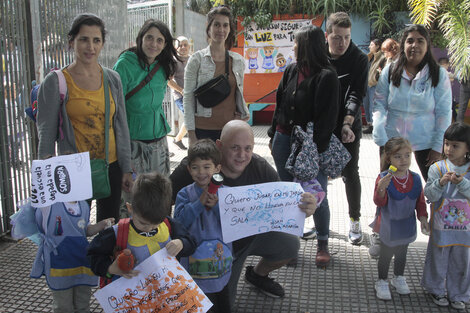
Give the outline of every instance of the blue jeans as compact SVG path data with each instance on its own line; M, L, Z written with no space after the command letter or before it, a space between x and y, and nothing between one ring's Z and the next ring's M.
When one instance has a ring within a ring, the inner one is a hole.
M320 240L328 240L329 235L330 211L327 196L328 177L324 174L321 168L316 178L320 184L325 193L325 197L313 216L317 233L317 238ZM292 181L293 179L292 175L285 170L285 164L291 152L290 137L291 136L280 133L276 131L272 144L272 154L279 175L282 181Z
M366 94L363 100L363 103L366 121L369 123L372 123L373 103L375 92L376 86L372 86L367 88Z

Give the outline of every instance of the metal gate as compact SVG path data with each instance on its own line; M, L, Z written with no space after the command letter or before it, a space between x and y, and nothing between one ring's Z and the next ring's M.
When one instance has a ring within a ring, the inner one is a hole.
M36 154L37 139L35 125L25 117L24 110L30 103L29 95L32 80L41 81L51 68L61 68L72 61L72 53L68 48L67 32L72 20L78 13L93 12L104 19L108 33L106 43L101 53L100 63L109 67L113 65L118 55L126 46L126 36L122 36L127 30L127 16L127 8L124 0L26 0L22 1L12 0L1 0L0 5L0 30L1 36L0 53L1 57L0 76L0 173L0 237L9 229L9 218L15 211L15 205L19 200L27 198L30 193L30 165Z

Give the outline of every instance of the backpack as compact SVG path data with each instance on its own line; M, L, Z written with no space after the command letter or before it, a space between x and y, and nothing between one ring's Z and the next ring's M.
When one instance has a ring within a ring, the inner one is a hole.
M38 108L38 104L37 100L40 87L41 84L39 84L34 80L32 83L32 89L30 95L30 107L25 108L25 113L32 121L36 123L37 112ZM58 77L59 86L60 100L61 104L63 104L67 90L67 86L64 74L60 69L50 71L55 72Z
M118 226L116 244L114 248L114 251L113 262L122 250L126 249L127 245L129 230L130 218L119 219ZM100 277L99 287L102 288L112 282L113 278L104 277ZM171 234L171 225L168 219L165 217L164 222L168 228Z

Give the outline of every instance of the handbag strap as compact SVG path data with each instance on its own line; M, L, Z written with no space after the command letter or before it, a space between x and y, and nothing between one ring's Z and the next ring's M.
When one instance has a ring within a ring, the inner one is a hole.
M108 164L109 144L109 126L110 102L109 95L108 76L107 69L103 68L103 82L105 101L105 158L106 164Z
M226 77L228 80L229 74L229 53L227 49L225 52L225 71Z
M154 67L147 75L136 87L126 94L125 99L126 101L134 95L139 91L147 84L151 81L153 77L160 67L160 65L158 62Z

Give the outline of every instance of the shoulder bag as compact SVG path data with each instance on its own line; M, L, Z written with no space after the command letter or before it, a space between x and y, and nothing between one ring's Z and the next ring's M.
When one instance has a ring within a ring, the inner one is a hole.
M126 101L134 95L139 91L147 84L151 81L153 77L160 67L160 65L158 62L154 67L140 83L136 87L126 94L125 99Z
M228 50L226 50L225 57L225 73L213 78L201 86L197 88L194 92L195 97L203 107L209 108L213 107L217 105L227 98L231 90L230 85L228 80L229 74L229 55Z
M105 159L94 159L90 160L91 173L92 179L92 185L93 195L92 199L101 199L109 197L111 194L111 188L109 178L109 165L108 161L109 147L109 124L110 104L107 71L104 67L103 70L103 84L105 100Z

